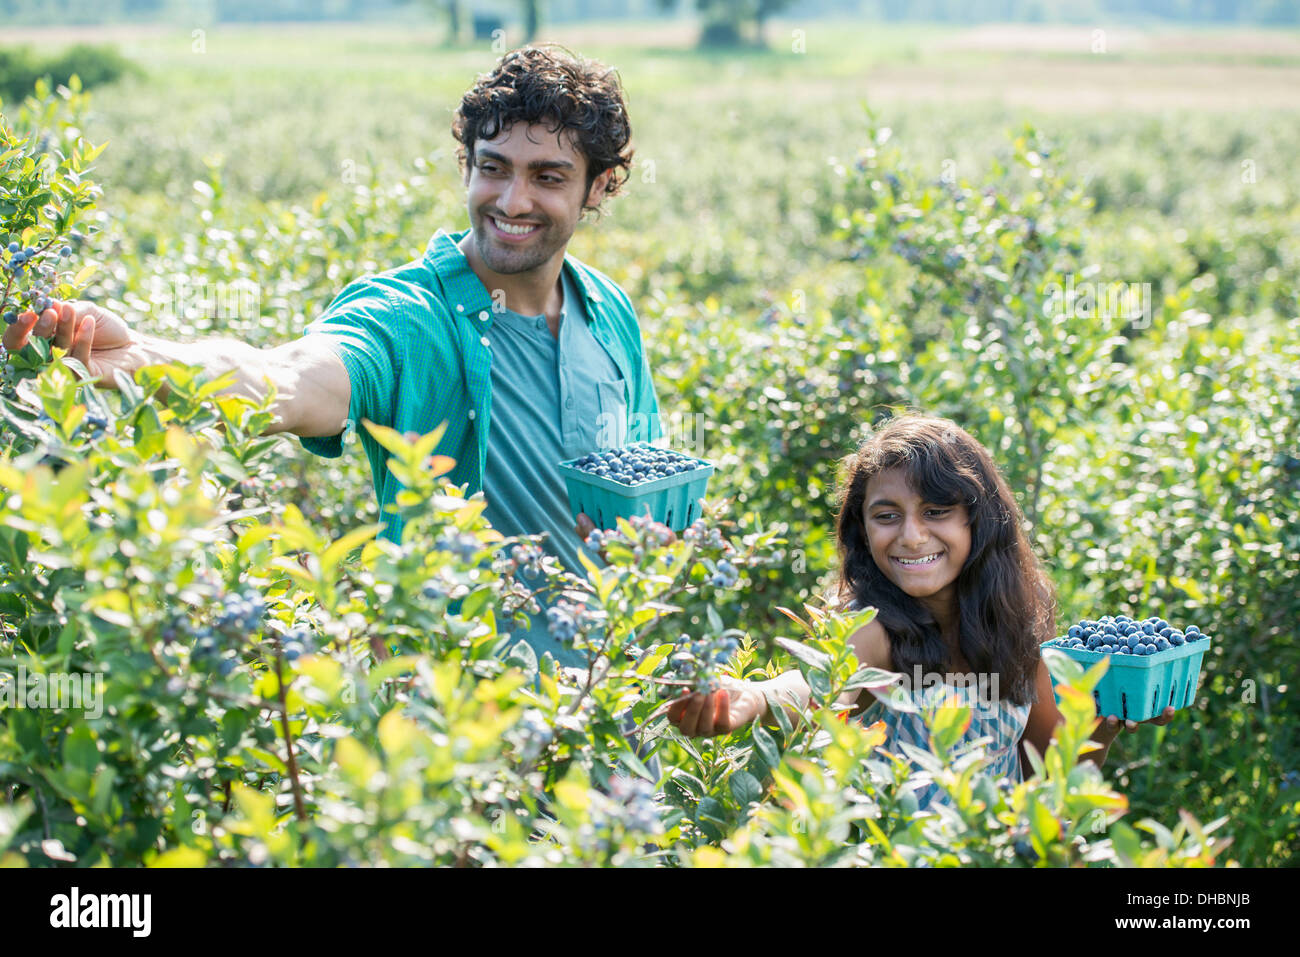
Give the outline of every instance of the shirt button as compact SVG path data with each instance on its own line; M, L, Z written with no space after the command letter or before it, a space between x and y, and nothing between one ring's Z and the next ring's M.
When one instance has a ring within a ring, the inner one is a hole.
M489 313L486 311L481 311L478 316L479 320L486 321L489 317Z
M481 344L485 347L490 347L490 341L487 336L482 336L480 340Z
M536 321L535 325L539 331L544 328L545 324L545 320L539 317Z
M574 401L572 397L569 397L566 401L565 405L567 409L572 409L574 405Z
M456 306L457 311L462 312L464 311L464 305L459 303Z
M473 421L476 417L476 411L472 409L468 411L468 418Z

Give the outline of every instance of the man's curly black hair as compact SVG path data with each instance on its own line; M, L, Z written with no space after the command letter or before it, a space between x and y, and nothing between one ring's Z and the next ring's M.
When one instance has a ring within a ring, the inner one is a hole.
M608 169L615 169L604 190L606 196L616 195L627 179L633 152L629 146L631 130L618 72L596 61L586 60L553 43L521 48L507 53L492 72L481 76L463 98L452 123L452 133L461 145L456 152L462 172L467 174L477 139L492 139L516 122L545 123L552 134L564 129L572 130L578 148L588 160L584 202L596 178Z

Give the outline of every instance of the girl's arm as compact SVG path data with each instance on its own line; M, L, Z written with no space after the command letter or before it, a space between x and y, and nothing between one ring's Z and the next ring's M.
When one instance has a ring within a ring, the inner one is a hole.
M1064 720L1057 708L1049 671L1045 662L1040 659L1036 682L1037 702L1032 706L1022 741L1028 741L1041 755L1046 751L1057 725ZM1108 755L1109 748L1121 730L1120 717L1111 714L1099 723L1089 738L1102 746L1098 749L1087 753L1084 758L1102 768ZM1162 714L1141 724L1167 725L1175 713L1174 708L1168 706ZM1023 747L1020 747L1021 768L1026 778L1033 772ZM1127 721L1123 726L1123 730L1136 731L1139 722Z
M801 673L795 669L766 681L741 681L722 679L722 689L712 694L691 693L673 703L667 712L668 719L686 736L710 736L737 730L756 719L767 720L771 718L767 699L769 694L786 707L792 721L797 722L809 704L811 691ZM888 669L891 663L888 637L881 624L872 620L848 638L860 665ZM838 702L843 705L856 705L862 693L860 689L845 693Z

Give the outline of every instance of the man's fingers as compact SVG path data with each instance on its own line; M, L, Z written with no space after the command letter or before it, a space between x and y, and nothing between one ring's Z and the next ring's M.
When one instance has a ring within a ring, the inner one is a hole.
M731 726L730 721L730 695L725 689L716 693L716 710L714 720L714 728L719 729L730 730Z
M53 338L54 345L66 351L72 347L73 341L78 329L78 321L75 311L67 304L56 304L46 311L55 314L55 326Z
M3 345L8 351L16 352L25 347L31 334L38 317L35 313L29 310L19 314L15 323L7 328L3 335Z
M683 734L689 737L698 736L701 732L702 718L706 696L692 693L684 710L681 722L679 726Z
M688 701L688 697L682 697L671 702L668 707L665 713L671 722L677 723L683 715Z
M56 308L51 307L46 309L41 313L33 328L33 334L43 338L51 338L55 333L60 316Z
M95 320L93 316L88 314L82 318L71 343L70 355L85 365L89 368L95 327Z

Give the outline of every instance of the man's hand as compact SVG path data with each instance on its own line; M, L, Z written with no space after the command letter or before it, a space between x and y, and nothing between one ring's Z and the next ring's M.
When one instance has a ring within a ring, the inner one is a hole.
M30 310L22 312L15 323L6 329L3 336L3 345L11 352L21 351L32 335L53 340L54 344L84 364L99 384L114 388L113 372L120 369L129 375L134 371L136 357L131 348L138 344L138 339L119 316L94 303L85 301L64 302L52 301L51 305L38 315Z
M732 732L747 725L765 714L767 707L765 697L754 683L723 677L719 679L720 690L710 694L695 692L684 696L671 704L666 713L669 720L687 737L709 736Z

